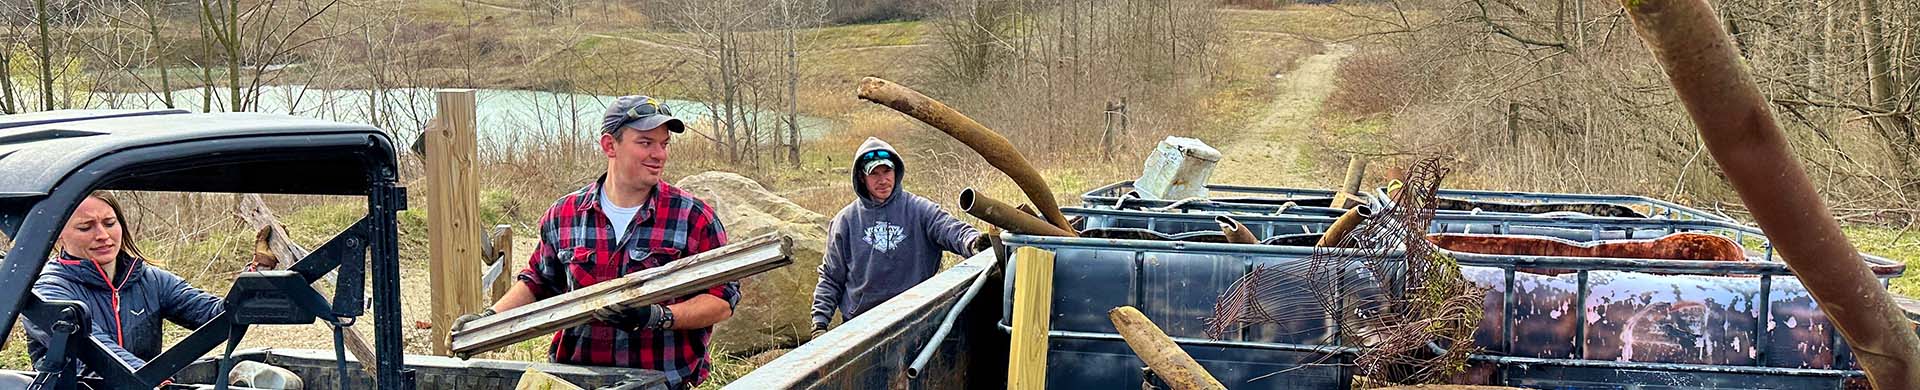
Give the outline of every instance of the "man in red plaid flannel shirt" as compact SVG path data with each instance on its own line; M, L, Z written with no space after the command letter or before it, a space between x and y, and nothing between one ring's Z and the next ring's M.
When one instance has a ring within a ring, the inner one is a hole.
M475 318L510 309L723 246L727 242L724 230L710 207L689 194L661 180L672 133L684 132L684 124L655 99L642 96L619 97L604 116L600 146L608 158L608 172L597 181L559 199L541 219L540 243L518 281L491 309L456 320L456 329ZM740 295L737 282L728 282L702 292L643 307L606 309L595 313L595 321L554 334L549 357L555 363L643 368L665 372L669 388L686 389L703 382L710 372L708 345L713 325L730 317Z

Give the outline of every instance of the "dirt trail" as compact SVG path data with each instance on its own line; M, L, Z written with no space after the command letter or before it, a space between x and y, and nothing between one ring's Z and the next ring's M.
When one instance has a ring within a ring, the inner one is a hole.
M1264 118L1232 137L1231 142L1217 146L1225 158L1216 167L1209 181L1214 183L1269 186L1295 186L1326 187L1338 178L1310 178L1306 168L1298 166L1301 150L1316 131L1312 121L1318 116L1323 102L1335 86L1336 71L1341 61L1355 51L1351 45L1330 42L1321 53L1304 59L1292 70L1275 77L1281 88Z

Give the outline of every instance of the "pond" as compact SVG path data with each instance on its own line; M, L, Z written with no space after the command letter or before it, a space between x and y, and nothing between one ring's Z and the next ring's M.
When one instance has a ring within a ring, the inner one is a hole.
M579 137L583 140L596 136L604 108L617 97L612 96L527 90L478 89L476 95L476 118L481 144L500 146L524 145L525 141L541 137ZM280 113L346 122L375 124L402 136L397 142L410 144L412 135L435 114L436 106L434 88L395 88L381 92L365 89L323 89L290 85L261 87L257 112ZM165 107L155 93L93 93L90 108L160 108ZM706 103L679 99L660 99L696 132L714 118ZM798 119L802 140L810 140L845 126L841 121L802 115ZM175 107L201 112L204 89L195 88L172 91ZM773 130L784 129L784 112L760 111L757 116L764 136L770 137ZM225 110L230 89L216 88L213 105L218 110Z

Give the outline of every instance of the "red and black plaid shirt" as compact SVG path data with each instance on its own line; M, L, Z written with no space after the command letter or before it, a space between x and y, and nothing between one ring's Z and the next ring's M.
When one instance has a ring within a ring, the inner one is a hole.
M528 285L540 300L723 246L727 239L722 226L710 207L689 194L662 181L633 219L622 242L615 242L610 220L600 208L600 196L604 175L594 183L558 199L542 218L540 242L527 267L517 278ZM554 336L549 357L555 363L643 368L665 372L670 388L690 387L704 381L711 367L707 350L712 329L624 331L599 321L561 331ZM736 305L740 297L738 282L730 282L702 291ZM693 298L696 294L665 301L665 306Z

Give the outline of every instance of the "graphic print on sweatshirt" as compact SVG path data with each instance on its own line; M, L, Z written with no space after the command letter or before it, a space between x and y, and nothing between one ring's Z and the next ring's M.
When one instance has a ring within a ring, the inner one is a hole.
M883 253L888 252L897 247L899 243L903 241L905 237L903 228L884 221L878 221L876 224L866 229L865 234L864 241L877 250Z

